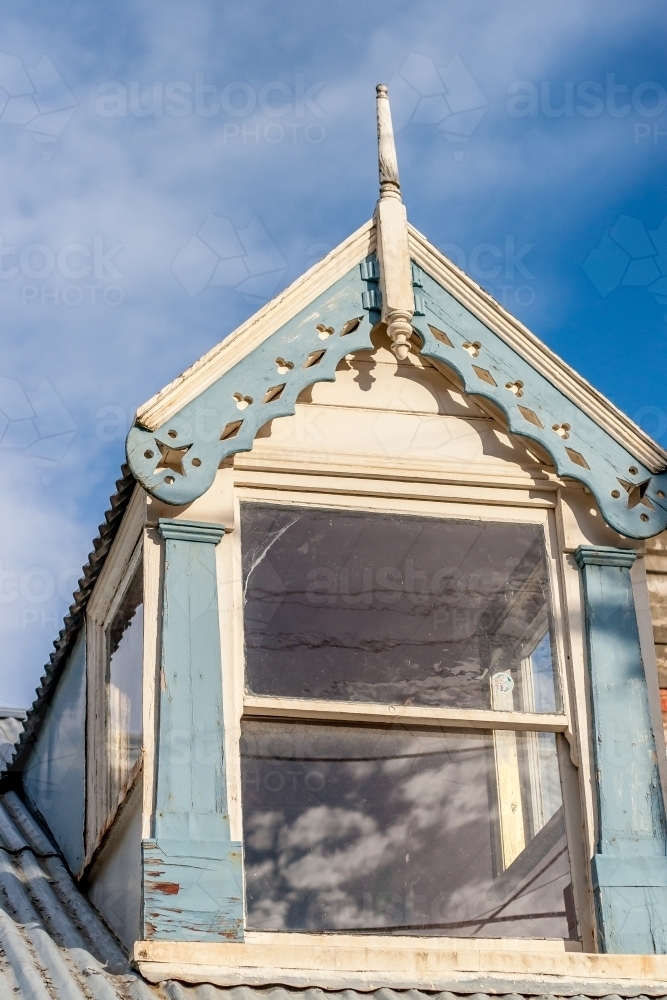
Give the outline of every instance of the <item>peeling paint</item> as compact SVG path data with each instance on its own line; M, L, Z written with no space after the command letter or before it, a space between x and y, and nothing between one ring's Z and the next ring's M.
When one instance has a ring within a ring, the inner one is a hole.
M178 894L180 890L180 886L178 883L170 882L146 882L146 887L151 891L160 892L166 895L174 895Z

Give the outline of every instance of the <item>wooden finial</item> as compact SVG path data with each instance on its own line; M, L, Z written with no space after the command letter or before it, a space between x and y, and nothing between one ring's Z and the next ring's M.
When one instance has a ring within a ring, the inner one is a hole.
M378 155L380 190L380 199L395 198L401 200L398 166L387 86L380 83L376 88L377 130L378 138Z
M410 350L410 342L412 333L411 320L414 313L414 302L408 241L407 216L401 197L396 150L387 87L383 85L377 85L376 94L380 195L376 208L377 242L377 253L380 265L380 289L382 296L382 319L386 323L392 351L399 361L405 360Z

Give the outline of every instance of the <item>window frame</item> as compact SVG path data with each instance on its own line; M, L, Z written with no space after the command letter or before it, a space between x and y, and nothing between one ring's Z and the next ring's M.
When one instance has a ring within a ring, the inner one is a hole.
M110 753L110 712L109 693L111 658L109 651L109 632L118 611L140 567L143 576L143 545L141 539L133 551L113 600L110 605L102 627L104 632L104 661L103 665L104 705L104 727L106 790L108 813L114 817L135 782L143 761L143 747L114 799L111 777L113 763ZM143 672L143 634L141 663ZM140 686L143 697L143 675ZM142 606L144 584L142 578Z
M145 493L137 486L120 531L113 544L89 602L86 615L87 679L86 750L85 868L89 865L100 845L142 772L145 752L145 733L143 748L114 802L111 792L108 727L109 722L108 701L108 630L144 555L143 532ZM144 626L142 669L142 694L145 657L145 630ZM143 572L144 604L146 596L146 569L144 561Z
M589 950L588 881L585 874L585 859L576 857L580 852L582 814L579 783L581 779L572 768L570 747L575 743L571 705L570 653L568 632L567 595L563 579L562 548L556 504L540 502L518 505L415 498L411 496L379 497L369 490L331 493L304 488L302 482L290 489L237 484L235 491L235 526L228 548L218 547L218 577L220 584L222 635L230 650L230 670L223 670L226 766L232 839L243 841L240 740L242 721L268 720L395 724L412 727L467 728L556 733L561 772L566 765L574 772L560 777L568 840L568 849L581 943L563 939L562 948L569 951ZM557 668L563 709L556 713L497 712L489 709L464 709L322 701L248 694L245 690L244 621L240 507L245 502L335 510L422 516L444 519L462 519L539 524L544 532ZM246 930L246 940L268 945L278 939L303 945L323 939L317 932ZM537 938L447 938L439 936L427 939L437 948L449 939L454 947L475 947L475 942L495 941L497 946L530 946ZM328 930L325 936L357 946L360 938L357 932ZM376 933L363 938L381 947L401 936ZM417 935L403 940L424 943Z

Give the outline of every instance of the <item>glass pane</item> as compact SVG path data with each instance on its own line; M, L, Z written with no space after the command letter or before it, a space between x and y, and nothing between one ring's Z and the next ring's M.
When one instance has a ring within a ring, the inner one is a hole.
M109 667L108 672L108 758L110 769L111 800L114 804L124 789L133 767L140 755L142 744L142 672L143 650L143 568L140 564L108 630Z
M251 693L320 699L526 711L553 711L561 707L556 677L544 535L540 525L426 518L249 504L242 506L242 538L245 605L246 684Z
M555 736L548 733L453 731L442 732L264 722L248 722L242 728L242 792L248 926L256 929L304 931L347 930L455 936L565 938L576 935Z

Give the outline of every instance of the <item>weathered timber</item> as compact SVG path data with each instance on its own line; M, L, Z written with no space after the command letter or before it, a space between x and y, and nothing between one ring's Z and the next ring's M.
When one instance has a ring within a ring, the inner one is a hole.
M224 527L216 524L160 519L158 529L166 545L165 557L157 761L157 780L154 837L143 842L143 899L145 938L202 941L243 939L242 846L230 840L224 760L224 729L222 703L222 670L215 558L215 546L224 535Z
M636 554L633 550L581 545L574 554L582 573L595 764L598 823L597 848L591 864L600 950L608 953L665 954L667 950L667 828L653 732L630 573Z

